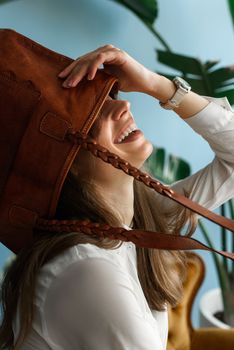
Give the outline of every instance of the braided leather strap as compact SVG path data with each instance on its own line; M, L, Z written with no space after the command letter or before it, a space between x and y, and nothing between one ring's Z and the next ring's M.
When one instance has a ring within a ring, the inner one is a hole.
M105 148L97 144L89 135L83 134L79 132L70 132L67 137L74 143L81 145L85 149L91 152L95 156L110 164L116 168L120 169L137 180L142 182L148 187L152 188L160 194L169 198L189 209L198 214L229 230L234 232L234 221L228 218L219 215L212 212L204 207L180 194L176 192L169 187L164 185L157 180L154 179L147 174L138 169L119 157L119 156L115 154L110 152Z
M46 220L41 218L37 220L36 229L44 231L55 232L59 233L66 232L81 232L92 235L96 235L102 238L107 237L118 240L127 241L131 241L140 247L170 250L182 250L199 249L212 251L231 259L234 260L234 253L219 251L209 247L193 238L172 234L167 234L150 231L140 230L126 230L121 227L112 227L106 224L93 223L89 221L71 220ZM161 182L152 178L147 174L141 171L124 160L117 155L108 151L107 149L99 145L88 135L79 132L69 131L67 138L72 142L79 145L90 152L95 156L110 164L116 168L120 169L137 180L142 182L147 186L153 189L160 194L169 198L181 204L185 207L231 231L234 231L234 221L214 213L173 190L168 186L163 185Z
M113 239L124 241L130 241L136 244L137 246L145 248L151 248L169 250L186 250L197 249L213 251L221 255L234 260L234 253L230 253L228 252L215 250L196 240L189 237L172 234L167 234L150 231L140 230L127 230L121 227L112 227L106 224L95 223L85 220L81 221L75 220L52 220L38 219L37 226L38 230L60 233L81 232L92 236L96 235L101 238L107 237Z

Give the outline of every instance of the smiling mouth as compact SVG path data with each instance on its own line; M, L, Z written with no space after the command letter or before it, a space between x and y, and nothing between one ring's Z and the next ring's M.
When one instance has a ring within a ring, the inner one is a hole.
M115 139L114 143L121 143L132 133L136 130L137 130L137 127L135 123L133 121L129 126L125 128L125 130L121 132L117 138Z
M132 131L119 142L115 142L118 144L126 143L135 141L137 139L144 134L143 133L141 130L137 129L136 129Z

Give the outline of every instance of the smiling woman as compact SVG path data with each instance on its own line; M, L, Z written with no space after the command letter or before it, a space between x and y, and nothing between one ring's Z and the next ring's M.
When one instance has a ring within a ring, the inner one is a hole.
M112 152L117 154L124 159L128 160L133 165L140 168L152 152L153 147L151 143L145 139L143 132L137 128L130 109L130 105L129 101L119 100L114 100L108 97L105 102L99 116L90 132L98 143L104 146Z
M3 321L0 330L0 349L28 350L60 349L73 350L77 349L98 350L121 349L166 350L168 329L167 305L177 305L182 295L182 284L185 273L186 257L180 249L185 249L179 235L184 227L190 236L196 225L196 216L173 201L164 198L139 180L142 176L147 184L149 176L140 172L152 151L152 145L136 127L129 102L115 99L113 93L117 79L119 89L123 91L136 91L148 94L160 101L162 106L172 109L209 142L215 153L215 159L199 172L173 185L170 193L184 193L207 208L214 208L234 195L234 145L234 118L227 102L202 97L192 92L185 82L177 78L173 82L162 76L148 70L125 52L109 44L73 60L49 50L14 31L2 30L0 34L0 45L3 53L0 59L0 105L3 133L10 136L2 140L1 149L7 149L7 157L3 154L4 183L0 183L4 191L0 198L2 221L5 225L0 240L17 254L4 279L2 290ZM10 176L12 158L18 167L15 176ZM128 163L133 164L131 176L126 171ZM38 74L38 62L46 74ZM136 240L143 231L146 239ZM160 245L162 235L168 245ZM113 161L107 164L107 152ZM154 245L149 244L147 231ZM103 63L104 69L98 69Z

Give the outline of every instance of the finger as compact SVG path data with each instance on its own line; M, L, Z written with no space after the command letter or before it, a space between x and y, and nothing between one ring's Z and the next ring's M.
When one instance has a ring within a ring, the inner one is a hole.
M84 77L87 73L87 69L86 67L82 67L78 68L77 66L76 70L73 70L72 74L69 75L67 79L63 82L63 86L66 87L73 87L77 85Z
M116 58L116 51L112 50L110 52L110 50L108 51L99 53L97 56L95 60L88 70L88 79L90 80L94 79L95 76L98 69L102 63L105 67L105 64L109 64L115 60Z
M71 72L71 73L64 82L63 85L65 87L73 87L77 85L84 77L87 73L88 75L88 80L92 80L95 76L99 66L105 61L105 58L103 53L101 53L96 56L94 63L90 63L89 61L85 63L83 62L80 66L80 68L77 64L76 66Z
M82 56L82 63L80 59L79 63L76 61L66 68L64 73L68 73L65 75L67 78L62 85L65 87L74 87L83 79L86 74L88 74L88 80L92 80L95 76L98 69L101 65L118 63L119 64L123 63L120 57L121 50L114 48L109 46L111 45L107 45L101 49L105 48L104 52L102 51L97 54L94 59L90 62L89 54ZM85 63L85 57L87 61ZM80 67L78 66L80 62ZM99 49L95 51L99 51ZM93 51L92 54L93 56Z
M93 80L95 78L97 70L99 69L96 67L97 68L93 68L93 69L89 71L87 78L89 80Z
M63 78L64 78L73 70L77 63L77 61L79 58L75 60L63 70L58 74L58 77Z
M89 53L83 55L79 57L75 60L63 70L58 74L58 77L63 78L65 78L68 74L72 73L71 72L75 67L78 62L78 60L86 58L88 56L94 52L98 50L98 49L95 50Z
M89 80L93 80L95 78L96 74L97 71L100 65L101 64L96 63L94 64L90 67L88 71L87 78Z

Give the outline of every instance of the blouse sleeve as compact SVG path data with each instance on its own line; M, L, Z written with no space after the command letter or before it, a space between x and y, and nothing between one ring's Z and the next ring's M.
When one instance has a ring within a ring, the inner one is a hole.
M74 263L63 272L50 287L45 303L43 312L48 342L57 349L76 350L76 349L99 350L127 350L131 349L144 350L162 350L162 346L159 331L153 328L144 316L139 306L135 292L128 275L117 264L113 263L107 259L97 258L88 258L81 261Z
M182 180L178 181L171 186L175 191L183 194L188 193L190 198L196 202L211 210L217 208L226 201L234 197L234 113L226 97L224 98L218 98L204 97L211 102L201 111L195 115L184 120L190 127L207 141L214 153L214 159L206 166L192 175ZM175 209L179 205L165 197L159 200L161 207L164 213L168 213Z

